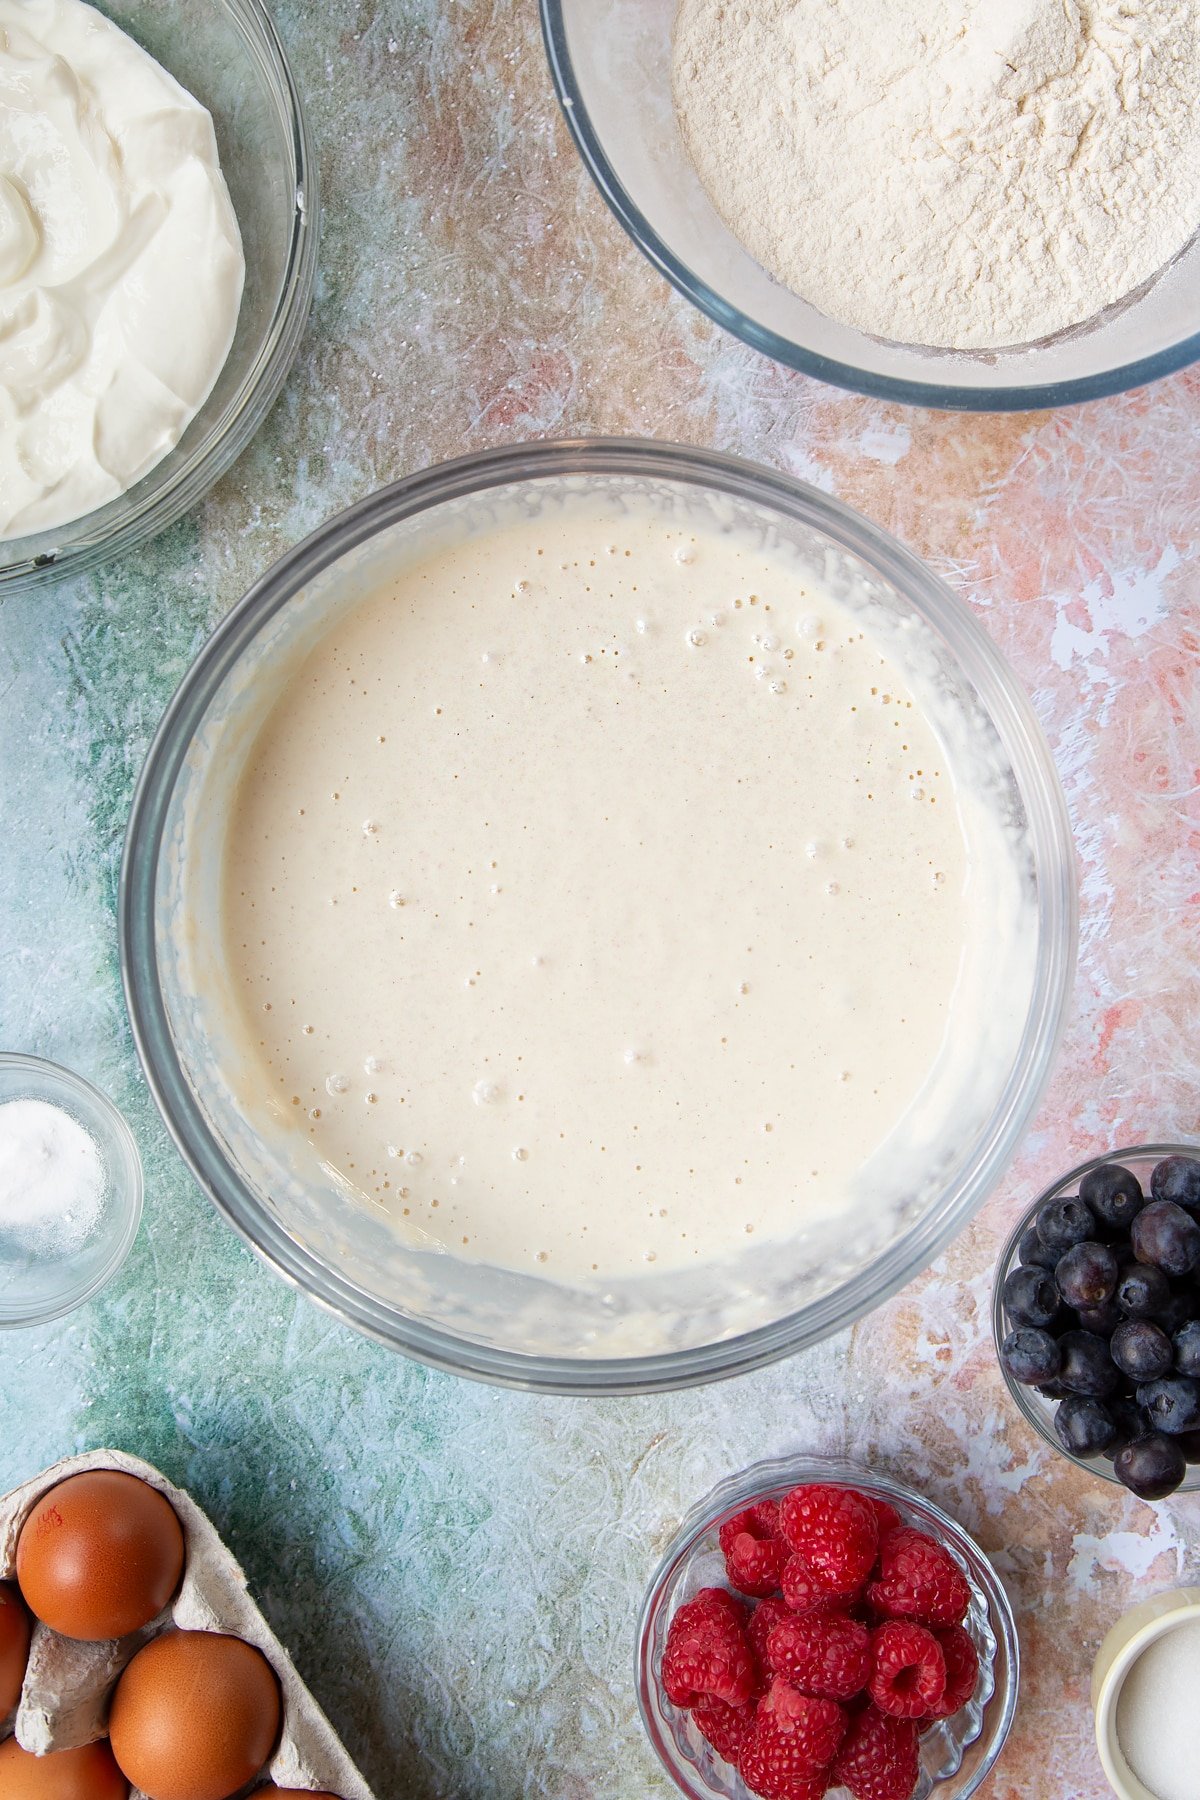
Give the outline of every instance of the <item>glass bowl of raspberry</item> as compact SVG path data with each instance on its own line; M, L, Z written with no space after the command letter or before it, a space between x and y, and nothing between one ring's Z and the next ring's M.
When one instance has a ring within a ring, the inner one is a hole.
M993 1297L993 1327L998 1360L1011 1397L1024 1418L1051 1448L1098 1479L1118 1483L1148 1502L1200 1489L1200 1144L1149 1144L1121 1149L1087 1161L1048 1187L1020 1217L998 1260Z
M653 1577L639 1620L636 1679L642 1721L662 1765L688 1800L816 1800L861 1794L879 1800L968 1800L999 1757L1015 1713L1019 1674L1017 1627L1006 1592L988 1560L961 1526L920 1494L847 1460L800 1456L759 1463L721 1483L685 1518Z

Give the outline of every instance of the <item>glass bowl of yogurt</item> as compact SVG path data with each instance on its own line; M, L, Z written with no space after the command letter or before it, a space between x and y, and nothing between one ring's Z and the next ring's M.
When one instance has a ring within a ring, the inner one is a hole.
M503 449L440 466L385 489L326 526L265 576L209 640L170 706L146 764L128 830L121 912L123 970L138 1046L164 1117L205 1191L270 1264L343 1318L412 1356L486 1379L571 1393L663 1389L748 1369L844 1327L924 1268L981 1203L1007 1162L1047 1077L1071 980L1075 935L1073 859L1063 799L1029 702L968 611L914 557L854 512L790 479L721 455L638 440L588 440Z
M197 503L247 445L280 391L304 330L315 278L317 230L315 171L304 112L278 35L262 0L199 0L183 9L167 0L104 0L95 11L78 0L49 0L35 8L1 0L0 58L11 62L22 105L7 112L12 141L0 137L0 163L14 163L0 183L0 313L7 353L0 360L0 595L88 569L160 533ZM51 78L56 61L72 74L66 85Z
M1121 155L1119 133L1189 113L1190 87L1152 97L1148 83L1127 108L1128 78L1113 78L1111 120L1079 155L1110 157L1112 168L1096 172L1090 221L1068 214L1041 236L1024 207L1014 209L1013 243L1032 242L1044 267L1055 235L1088 247L1081 269L1054 284L1055 295L1083 295L1078 324L1021 327L1021 338L995 337L998 348L948 348L944 337L926 341L838 316L855 284L835 253L842 222L861 215L832 198L845 170L871 170L858 195L862 221L848 245L860 285L910 251L904 282L920 290L940 262L950 234L947 208L920 195L919 179L942 150L929 121L961 119L960 142L984 132L984 97L969 86L991 63L1036 88L1038 58L1048 55L1045 86L1077 63L1083 82L1094 83L1108 48L1088 42L1077 13L1050 7L1025 9L1012 25L1033 36L1006 50L995 8L932 9L888 33L841 7L721 7L716 0L689 0L689 62L703 180L675 109L673 46L679 0L540 0L551 73L569 130L591 177L621 225L658 272L715 323L768 357L840 387L913 405L964 411L1003 411L1062 406L1137 387L1189 365L1200 355L1200 234L1194 182L1173 148ZM930 307L917 311L910 330L919 334L945 293L962 297L969 323L982 285L1019 261L966 226L958 243L979 258L973 274L928 283ZM842 143L816 123L790 186L783 153L796 113L843 84L853 100L846 113L868 137ZM909 92L917 135L906 177L885 164L886 140L868 135ZM1021 139L1040 103L1032 90L1029 105L1007 94L992 165L1015 182ZM1145 68L1182 67L1195 52L1188 22L1177 18L1182 44L1129 52ZM935 38L945 23L948 43L923 107L915 92L923 77L909 46ZM773 275L743 239L765 231L763 255L795 256L797 284ZM1091 266L1105 261L1116 282L1112 301L1086 298ZM1135 194L1127 237L1111 236L1111 219L1150 170L1156 184ZM824 307L801 295L819 262L829 289ZM825 15L849 41L829 45L809 35ZM1065 166L1040 176L1051 198L1068 179ZM1105 84L1103 73L1080 112L1086 117ZM974 218L993 209L991 193L974 205ZM1144 231L1141 262L1132 269L1134 239ZM1021 271L1021 283L1039 280L1036 262ZM720 210L711 184L730 183ZM887 243L879 229L880 219L897 222ZM1073 113L1075 101L1060 91L1057 103Z
M0 1329L46 1324L71 1312L101 1291L124 1264L136 1237L142 1212L143 1182L139 1152L126 1122L109 1099L77 1073L39 1058L15 1053L0 1053Z
M902 1525L922 1532L947 1549L967 1578L972 1597L964 1625L978 1654L979 1674L974 1696L956 1716L923 1729L920 1741L920 1770L911 1800L965 1800L980 1788L1002 1752L1017 1708L1020 1659L1016 1622L1009 1598L989 1559L963 1527L929 1499L890 1478L843 1459L819 1456L797 1456L761 1462L721 1482L686 1515L663 1555L644 1599L637 1632L636 1687L643 1726L662 1765L687 1800L752 1800L739 1774L706 1741L689 1714L672 1705L663 1691L661 1671L671 1620L677 1609L706 1587L730 1587L718 1540L722 1523L763 1500L779 1500L798 1484L829 1483L847 1487L896 1509ZM834 1783L830 1795L840 1798L847 1790Z

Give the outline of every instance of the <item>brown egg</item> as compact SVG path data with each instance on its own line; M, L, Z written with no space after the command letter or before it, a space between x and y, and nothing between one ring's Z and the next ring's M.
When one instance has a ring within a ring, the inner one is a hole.
M207 1632L173 1631L152 1641L133 1658L118 1681L112 1700L109 1729L113 1749L122 1772L152 1800L225 1800L259 1773L272 1753L279 1732L281 1709L278 1681L262 1653L236 1637Z
M13 1736L0 1743L0 1794L7 1800L126 1800L129 1784L118 1768L108 1743L101 1741L79 1748L36 1756L22 1749Z
M26 1602L39 1619L68 1638L96 1641L125 1636L153 1620L171 1600L182 1575L184 1556L183 1532L171 1505L155 1488L125 1472L98 1469L69 1477L41 1497L23 1525L17 1546L17 1577Z
M28 1611L15 1587L10 1583L0 1582L0 1719L4 1718L16 1705L19 1699L28 1657L31 1633L31 1623Z

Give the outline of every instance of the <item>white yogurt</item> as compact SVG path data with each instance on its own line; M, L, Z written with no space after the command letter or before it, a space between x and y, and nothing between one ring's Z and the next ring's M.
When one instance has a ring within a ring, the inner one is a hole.
M210 115L124 33L81 0L0 0L0 540L61 526L119 497L172 449L210 392L230 351L239 311L245 268L238 227L221 171Z
M861 614L804 578L794 557L743 532L673 525L646 502L611 510L580 501L448 546L345 614L297 668L254 743L231 815L225 853L224 960L241 1002L254 1071L241 1080L240 1109L304 1133L338 1190L387 1215L399 1234L461 1256L583 1285L718 1264L872 1205L881 1213L923 1192L954 1133L977 1129L958 1104L991 1104L1027 995L984 1011L985 966L1004 963L1012 857L999 828L969 832L940 738ZM861 1178L897 1147L889 1191ZM947 1056L952 1017L969 1055Z

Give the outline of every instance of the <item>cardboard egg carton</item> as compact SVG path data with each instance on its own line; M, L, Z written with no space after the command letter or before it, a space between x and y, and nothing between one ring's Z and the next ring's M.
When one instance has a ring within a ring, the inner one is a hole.
M28 1665L18 1708L0 1727L0 1738L14 1728L21 1746L36 1754L77 1747L106 1735L109 1701L117 1677L143 1644L170 1627L227 1633L256 1646L267 1658L281 1685L283 1724L276 1751L252 1788L270 1779L283 1788L326 1790L344 1800L374 1800L370 1790L249 1594L244 1573L203 1511L150 1465L117 1451L96 1451L60 1461L0 1499L0 1578L15 1579L17 1541L24 1521L38 1500L53 1486L70 1475L98 1469L120 1470L140 1478L166 1496L180 1521L185 1541L185 1568L180 1588L170 1606L144 1629L118 1641L90 1643L67 1639L35 1620ZM146 1800L133 1788L130 1800Z

